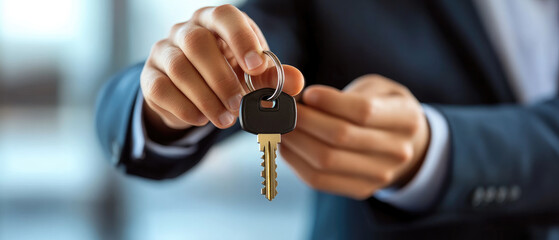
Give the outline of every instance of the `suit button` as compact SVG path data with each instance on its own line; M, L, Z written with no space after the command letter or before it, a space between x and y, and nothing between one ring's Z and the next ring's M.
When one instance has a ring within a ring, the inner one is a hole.
M485 196L485 200L484 198L485 203L491 203L495 200L497 193L497 191L495 187L491 186L486 189Z
M498 203L502 203L507 199L507 195L508 189L506 187L502 186L498 188L496 198L496 202Z
M521 188L517 185L515 185L511 187L509 191L509 198L508 200L512 202L513 201L517 201L520 197L522 193L521 192Z
M485 197L485 192L483 188L481 187L477 187L474 191L472 197L472 206L476 207L480 205L483 201Z
M121 152L121 150L120 146L116 140L112 142L111 149L112 154L111 161L112 163L116 165L119 161Z

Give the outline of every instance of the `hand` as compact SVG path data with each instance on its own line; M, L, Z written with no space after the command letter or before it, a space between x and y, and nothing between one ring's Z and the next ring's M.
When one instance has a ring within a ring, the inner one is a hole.
M318 85L308 87L303 94L303 104L298 104L297 126L295 130L283 136L280 152L284 159L302 180L315 189L356 199L366 199L379 189L389 186L403 185L413 177L422 163L429 141L429 127L421 106L414 96L403 86L393 81L377 75L366 75L354 81L342 91L330 87Z
M257 77L253 78L255 87L276 87L275 66L266 63L267 58L261 52L269 48L264 37L256 24L245 13L230 5L223 6L202 8L197 11L189 21L174 25L168 37L155 43L141 75L141 89L147 106L145 116L148 127L160 132L172 132L176 130L205 125L210 121L219 128L227 128L234 124L239 108L241 98L248 90L240 80L245 72ZM284 65L286 79L283 91L294 96L300 92L304 84L303 76L296 68Z

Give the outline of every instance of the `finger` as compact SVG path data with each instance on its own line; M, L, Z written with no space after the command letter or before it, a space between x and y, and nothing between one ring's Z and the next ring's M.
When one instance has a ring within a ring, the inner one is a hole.
M382 183L388 183L392 182L397 165L379 157L375 158L371 156L335 148L325 144L305 133L296 130L283 136L282 144L292 150L310 165L317 170L332 173L353 177L359 177L366 178L370 180Z
M342 93L341 91L332 87L321 85L313 85L308 87L307 87L303 93L302 99L305 104L315 108L323 112L352 122L359 125L363 126L364 112L370 112L370 104L362 97Z
M364 121L369 122L368 126L394 130L398 130L407 133L412 133L418 130L420 119L426 119L422 108L417 101L412 101L412 99L397 95L393 95L382 98L371 99L370 101L372 112L370 115L370 119Z
M405 87L398 83L394 81L380 75L376 74L367 74L356 79L349 84L345 88L344 86L343 92L354 93L359 94L364 96L379 95L388 95L396 93L404 93Z
M227 107L230 112L234 113L238 111L241 98L245 94L240 82L232 68L227 61L218 46L218 42L212 33L208 30L198 26L192 26L190 32L191 37L187 38L180 37L176 38L174 44L179 47L186 57L221 101L223 105ZM183 66L179 65L180 70L177 72L182 73ZM168 48L174 48L169 42ZM188 42L184 39L190 39ZM182 63L184 60L178 62ZM176 56L181 58L181 56Z
M385 130L361 127L340 118L325 114L310 107L298 103L297 112L297 129L302 131L328 144L333 147L356 151L363 153L386 154L394 156L399 159L407 157L408 149L403 149L402 144L397 144L403 141L402 137Z
M182 94L165 74L153 67L147 66L142 72L141 89L145 100L154 103L161 108L166 110L179 119L191 125L205 125L208 120L194 105L191 101Z
M288 65L283 65L284 73L285 77L283 91L291 96L299 94L302 90L305 84L304 77L300 71L296 68L292 66ZM271 88L276 88L278 79L277 78L277 73L276 68L272 63L268 69L262 74L258 76L251 77L254 87L258 89L266 87Z
M196 24L210 30L224 40L234 53L238 62L245 72L253 75L257 75L263 72L266 67L264 63L263 48L260 43L257 33L255 33L243 12L231 5L228 4L212 8L205 8L196 12L192 20Z
M390 129L405 129L413 125L415 120L416 114L422 114L417 112L418 107L411 101L405 101L405 98L400 96L366 97L344 93L332 87L317 85L307 87L303 95L303 102L321 111L347 120L360 126Z
M361 178L353 178L345 176L320 172L314 169L309 165L305 161L302 157L297 154L290 148L285 146L280 146L280 152L284 159L293 170L297 176L314 189L334 194L350 197L361 200L368 198L380 187L377 183L371 182Z
M182 51L177 48L165 48L167 52L157 51L151 58L155 67L167 73L173 83L180 91L185 96L195 105L194 109L198 109L205 116L218 128L226 128L232 125L235 121L235 116L230 113L223 105L219 99L202 78L191 63L187 60Z
M175 115L159 106L151 101L144 99L145 104L152 110L157 113L157 114L162 121L169 127L175 129L184 129L189 127L192 126L192 125L176 117Z
M229 64L229 65L233 66L237 66L240 70L240 71L244 73L240 67L238 67L238 64L235 58L234 54L231 50L227 45L224 40L219 38L217 41L218 48L219 48L222 54L225 58Z

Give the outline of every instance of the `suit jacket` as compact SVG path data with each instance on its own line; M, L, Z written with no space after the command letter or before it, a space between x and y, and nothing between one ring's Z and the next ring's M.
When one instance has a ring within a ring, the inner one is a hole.
M496 56L474 7L470 1L443 0L418 1L414 0L367 0L337 1L256 0L247 2L242 8L260 26L271 47L283 62L297 66L304 74L308 85L321 84L342 88L360 75L378 73L406 85L421 102L433 105L444 115L449 125L451 136L451 151L445 184L433 206L421 213L411 213L400 210L373 198L362 201L316 192L316 216L313 239L368 239L373 237L398 238L500 238L507 239L545 236L547 228L555 225L559 217L559 103L558 97L530 106L518 105L502 67ZM217 130L200 142L198 151L188 159L173 159L147 151L143 159L130 160L130 123L132 108L139 86L139 76L143 65L139 64L122 71L106 83L98 98L96 121L98 134L104 150L111 159L128 173L152 179L164 179L179 176L198 162L215 142L237 130L239 126L224 130Z

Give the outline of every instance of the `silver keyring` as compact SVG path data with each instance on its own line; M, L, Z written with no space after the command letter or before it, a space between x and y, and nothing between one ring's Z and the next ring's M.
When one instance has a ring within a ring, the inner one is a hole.
M283 89L285 75L284 74L284 70L281 63L276 55L270 51L264 49L263 53L270 57L273 61L276 67L277 73L278 82L275 91L272 96L267 99L269 101L273 101L277 99L281 93ZM244 73L245 82L246 82L248 88L251 92L255 90L250 75L246 73Z

